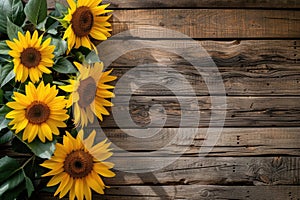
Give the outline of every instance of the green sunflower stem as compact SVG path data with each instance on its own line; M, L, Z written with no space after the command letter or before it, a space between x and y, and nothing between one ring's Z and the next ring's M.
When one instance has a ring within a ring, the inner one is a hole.
M30 161L35 159L35 155L33 155L24 163L23 164L20 168L21 169L23 169Z

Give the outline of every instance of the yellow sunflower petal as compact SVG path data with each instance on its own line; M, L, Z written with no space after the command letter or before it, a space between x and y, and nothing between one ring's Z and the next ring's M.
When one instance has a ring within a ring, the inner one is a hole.
M95 165L94 163L94 170L99 174L100 174L105 177L114 177L115 175L115 173L111 171L107 168L108 167L100 163L96 163Z
M71 10L75 10L76 8L76 3L72 0L67 0L68 3L71 9Z
M69 180L67 184L61 191L59 197L60 198L64 197L67 193L69 190L70 192L71 187L73 186L73 182L74 182L73 178L69 178Z
M63 172L61 173L59 173L51 178L47 185L49 187L55 186L55 185L59 184L62 180L62 179L65 175L67 173ZM43 175L42 175L43 177L45 176Z
M104 189L104 185L101 185L102 180L99 180L100 178L98 174L93 171L86 177L87 184L89 185L90 189L91 188L96 192L100 194L104 194L103 187Z
M83 192L83 180L81 179L76 179L75 182L76 180L75 185L75 194L78 200L83 200L84 195Z

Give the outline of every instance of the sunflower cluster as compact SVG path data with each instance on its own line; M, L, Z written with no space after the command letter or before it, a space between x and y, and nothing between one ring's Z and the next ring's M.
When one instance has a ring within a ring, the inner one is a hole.
M105 71L103 64L99 59L96 45L111 36L111 25L109 21L112 10L107 10L108 4L101 4L103 0L67 0L67 5L57 3L54 11L48 13L46 0L29 0L26 4L21 0L8 1L0 0L0 12L5 14L0 16L0 21L6 23L0 24L0 145L10 145L15 152L26 156L28 160L19 161L7 156L0 158L0 199L13 199L26 195L30 198L39 199L40 190L52 191L61 198L69 194L69 199L92 199L92 191L102 194L107 187L101 177L112 177L116 176L111 170L115 164L104 161L113 155L106 139L94 145L95 138L101 134L95 130L85 131L92 125L96 123L102 123L104 116L110 114L109 107L113 106L110 99L114 97L112 81L116 80L116 76L111 75L112 70Z

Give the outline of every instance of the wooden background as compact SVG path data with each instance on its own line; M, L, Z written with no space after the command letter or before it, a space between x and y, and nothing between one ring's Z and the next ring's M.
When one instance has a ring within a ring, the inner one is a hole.
M150 25L163 27L181 32L198 41L207 51L218 67L223 79L227 96L227 114L223 132L213 150L201 162L197 161L198 152L205 137L205 132L209 121L211 107L209 94L201 76L195 72L188 62L175 54L153 49L134 51L122 56L111 65L115 69L113 73L119 77L139 64L153 62L173 67L188 79L196 92L201 111L200 129L192 145L175 163L161 170L150 173L140 174L117 172L117 177L104 180L111 188L106 190L106 195L94 195L94 199L152 199L259 199L300 200L300 52L300 0L284 0L280 1L268 0L109 0L116 16L112 18L113 34L129 29ZM102 125L110 139L115 143L130 151L141 152L154 150L162 145L177 130L180 120L180 106L172 92L162 87L150 85L137 90L131 100L130 111L133 119L141 126L149 124L149 107L154 104L163 104L168 115L168 119L162 132L143 145L139 145L138 141L119 130L112 116L108 117ZM157 77L156 70L151 67L145 67L145 71ZM48 0L48 6L50 10L54 8L54 0ZM153 163L169 158L153 157ZM186 96L185 90L178 88L179 95ZM174 154L181 145L174 143ZM54 199L51 195L46 194L44 199ZM129 81L142 81L135 76ZM183 108L192 113L192 108ZM174 77L166 72L170 80ZM119 157L126 161L131 158ZM121 106L120 109L127 109Z

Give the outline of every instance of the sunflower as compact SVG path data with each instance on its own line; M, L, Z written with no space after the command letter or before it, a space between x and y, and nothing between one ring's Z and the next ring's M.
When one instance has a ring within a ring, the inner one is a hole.
M53 60L54 56L53 51L54 53L55 46L51 45L51 38L46 39L42 44L42 36L38 37L38 32L35 30L32 36L28 30L24 36L21 32L18 32L18 40L14 37L13 42L8 40L6 42L9 47L12 51L9 51L9 55L13 57L15 78L16 81L25 82L29 75L31 81L35 83L41 78L43 73L49 74L52 72L48 68L53 66L54 62Z
M53 138L52 134L59 135L59 131L58 127L66 127L64 121L70 117L66 113L66 101L64 96L55 96L59 93L55 86L51 87L49 83L45 86L43 82L40 83L37 88L30 81L25 87L25 91L26 95L14 91L14 96L12 97L15 101L7 103L7 106L13 109L5 117L12 120L8 125L13 125L12 129L15 129L16 134L24 129L22 138L25 142L27 139L29 143L33 141L37 135L42 142L45 142L46 137L51 142Z
M103 0L78 0L76 4L74 0L67 0L70 7L68 10L68 13L63 19L64 24L67 24L67 28L64 34L63 39L68 38L68 51L70 51L75 44L75 48L82 46L86 47L90 49L96 49L96 48L89 38L91 37L97 40L105 40L112 35L108 32L111 31L111 24L107 21L111 15L107 16L103 14L113 11L111 10L104 10L110 5L108 4L98 6Z
M98 193L103 194L106 186L99 175L106 177L114 177L116 174L109 170L115 165L110 162L102 162L112 155L111 149L108 149L111 143L106 143L106 139L94 146L93 145L96 133L94 129L87 139L83 140L83 130L80 130L76 138L73 138L67 131L63 138L63 144L56 143L56 149L53 156L40 165L52 170L42 176L53 176L50 180L47 185L49 187L60 184L54 195L55 196L60 192L59 198L64 197L69 191L69 199L73 200L76 196L78 200L82 200L84 197L88 200L92 200L91 189L92 189Z
M74 120L76 125L80 124L85 127L88 123L88 122L93 123L95 114L102 122L103 118L102 115L109 115L109 113L105 107L110 107L114 105L111 102L105 99L114 97L114 94L107 90L115 87L104 83L109 82L115 80L116 76L109 75L112 70L103 73L103 63L98 62L91 66L86 66L75 62L75 64L79 70L79 75L76 80L73 79L69 80L70 85L62 86L58 86L63 90L71 93L71 94L68 100L68 108L74 103Z

